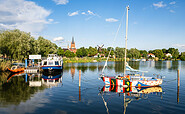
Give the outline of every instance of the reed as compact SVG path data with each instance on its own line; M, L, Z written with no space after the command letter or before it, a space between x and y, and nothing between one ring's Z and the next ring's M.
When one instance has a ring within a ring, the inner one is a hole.
M3 61L5 62L0 62L0 71L6 71L8 66L10 69L11 66L11 62L9 61Z

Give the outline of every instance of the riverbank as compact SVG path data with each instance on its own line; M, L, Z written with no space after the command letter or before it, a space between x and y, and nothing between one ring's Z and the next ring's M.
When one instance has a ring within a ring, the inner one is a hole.
M76 57L72 58L69 58L63 57L63 62L66 63L81 63L94 62L100 62L108 60L107 59L107 58L102 57L102 58L87 57L80 58ZM122 58L114 58L116 59L112 58L109 58L108 61L124 61L124 59Z
M2 61L4 62L0 62L0 72L6 71L8 66L9 69L11 66L11 62L9 61Z

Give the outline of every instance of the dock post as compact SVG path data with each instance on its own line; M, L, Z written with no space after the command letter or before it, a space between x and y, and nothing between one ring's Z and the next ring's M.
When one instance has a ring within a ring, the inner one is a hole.
M177 74L178 84L178 88L180 85L180 72L178 68Z
M27 58L25 58L25 68L27 68Z
M79 85L79 101L81 101L81 87Z
M81 70L79 70L79 101L81 101Z
M81 70L79 70L79 87L81 87Z
M27 82L27 76L28 76L26 72L25 79L26 84Z
M177 85L178 85L177 88L177 103L179 103L179 94L180 82L180 70L178 68L177 75L177 82L178 80Z

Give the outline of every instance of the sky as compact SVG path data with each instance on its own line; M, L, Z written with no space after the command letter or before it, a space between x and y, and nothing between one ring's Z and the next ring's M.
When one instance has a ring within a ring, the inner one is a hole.
M58 45L58 46L65 47L72 41L72 37L74 37L76 45L76 48L93 46L92 47L104 44L104 47L125 47L126 8L129 4L128 34L128 49L132 48L136 48L142 50L167 49L172 47L177 48L183 53L185 50L185 5L185 0L116 0L0 0L0 30L15 29L20 29L21 31L30 32L32 36L36 39L40 36L50 40ZM121 25L118 33L116 39L115 37L120 24Z

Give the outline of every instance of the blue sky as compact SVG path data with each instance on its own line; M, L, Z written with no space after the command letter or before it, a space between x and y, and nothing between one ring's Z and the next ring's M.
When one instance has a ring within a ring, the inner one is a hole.
M129 16L128 45L128 48L136 48L142 50L158 49L174 47L179 49L181 51L185 51L185 7L185 1L183 0L116 0L0 0L0 30L9 29L13 29L17 28L24 31L29 32L36 38L39 36L41 36L54 42L59 46L66 47L69 42L71 42L72 36L74 36L77 48L90 46L94 47L98 45L104 44L105 47L114 46L124 47L125 43L124 39L125 37L125 16L126 6L130 5ZM122 25L114 45L113 46L113 42L118 26L122 21Z

